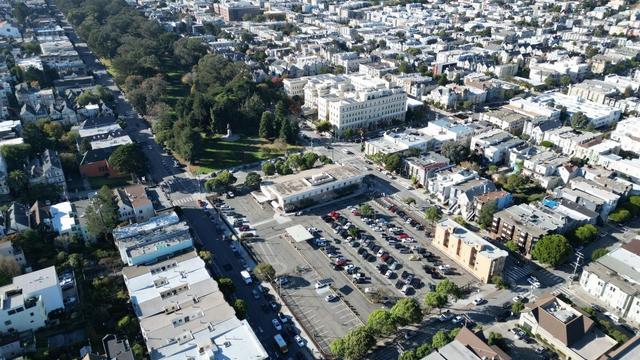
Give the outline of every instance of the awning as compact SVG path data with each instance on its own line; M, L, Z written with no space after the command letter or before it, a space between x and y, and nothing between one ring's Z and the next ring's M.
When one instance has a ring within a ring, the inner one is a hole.
M296 225L286 229L286 231L291 238L296 242L302 242L313 239L315 237L301 225Z

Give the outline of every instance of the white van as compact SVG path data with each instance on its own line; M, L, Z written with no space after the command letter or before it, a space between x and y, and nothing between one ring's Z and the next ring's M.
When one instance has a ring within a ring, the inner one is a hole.
M252 284L252 278L249 272L245 270L244 270L240 272L240 273L245 283L245 284L249 285Z

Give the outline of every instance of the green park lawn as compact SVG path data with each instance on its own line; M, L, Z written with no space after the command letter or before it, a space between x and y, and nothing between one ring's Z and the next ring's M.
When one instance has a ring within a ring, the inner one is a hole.
M202 150L199 152L197 160L194 162L195 172L204 173L209 173L214 171L244 164L248 164L283 155L281 150L275 149L271 146L269 141L262 139L246 137L231 141L217 137L205 136L202 141ZM297 147L289 146L288 151L299 149Z

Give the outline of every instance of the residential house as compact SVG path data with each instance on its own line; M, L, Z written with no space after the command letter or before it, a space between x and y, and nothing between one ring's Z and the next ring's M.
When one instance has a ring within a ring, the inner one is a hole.
M453 341L440 348L436 348L429 354L420 360L458 360L462 359L469 360L511 360L511 357L496 345L489 345L480 332L476 333L464 326L463 326L458 333Z
M491 203L495 203L496 211L499 211L511 205L513 201L512 195L508 192L503 190L496 190L475 196L473 201L475 220L477 221L479 216L481 212L484 207Z
M479 120L487 121L497 126L497 127L514 135L520 135L523 131L525 123L529 118L529 117L515 111L507 109L500 109L482 113L480 115Z
M640 240L634 239L585 266L580 277L580 285L596 302L605 306L607 310L631 323L640 324L640 272L634 265L640 263Z
M493 129L476 135L471 138L470 146L472 151L481 156L489 162L495 164L499 164L508 159L508 154L510 149L519 147L525 144L524 140L518 138L503 130L497 129Z
M599 213L602 221L606 221L610 212L614 210L617 206L620 196L609 189L600 185L593 181L580 177L576 177L570 181L568 185L559 190L559 197L572 201L584 206L590 210Z
M617 345L616 341L603 333L585 313L557 297L552 295L548 295L539 298L533 303L527 304L520 316L519 324L534 335L550 345L565 358L591 360L598 360Z
M142 222L146 221L155 215L155 213L152 202L147 196L146 190L144 186L140 184L134 184L123 188L115 190L116 200L118 207L119 221Z
M436 140L437 142L434 147L434 151L440 151L442 144L449 141L461 142L465 143L469 142L474 132L470 126L455 123L452 119L439 118L434 121L430 121L427 126L417 130L424 135L430 136Z
M15 260L16 264L17 264L22 268L26 267L27 264L25 256L21 248L13 244L10 239L5 238L5 239L0 240L0 257L6 257Z
M60 187L64 196L67 194L67 186L65 176L58 153L54 150L46 149L41 155L40 157L32 161L28 168L29 182L32 184L45 184L56 185Z

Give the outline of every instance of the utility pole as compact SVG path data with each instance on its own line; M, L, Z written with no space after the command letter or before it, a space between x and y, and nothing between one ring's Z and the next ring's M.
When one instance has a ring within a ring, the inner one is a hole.
M570 278L570 284L572 284L574 280L579 266L584 256L581 252L576 252L576 257L577 255L576 261L573 263L574 267L572 274Z

